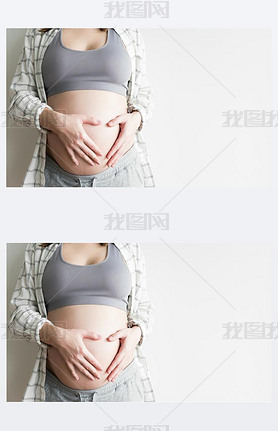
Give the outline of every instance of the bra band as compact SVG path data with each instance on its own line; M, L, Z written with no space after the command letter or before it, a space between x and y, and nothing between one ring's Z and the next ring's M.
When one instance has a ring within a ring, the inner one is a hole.
M77 265L66 262L63 258L62 253L62 244L59 245L47 263L42 278L42 286L47 312L69 305L95 304L112 306L126 311L128 302L128 297L131 291L131 275L120 251L112 242L108 246L106 258L101 263L90 265Z
M102 90L111 91L126 96L128 88L128 82L131 76L132 69L130 57L124 46L120 36L112 27L107 30L107 38L106 42L102 47L92 50L80 51L71 49L64 46L62 42L62 28L58 31L47 48L42 63L42 74L47 98L56 94L76 90Z

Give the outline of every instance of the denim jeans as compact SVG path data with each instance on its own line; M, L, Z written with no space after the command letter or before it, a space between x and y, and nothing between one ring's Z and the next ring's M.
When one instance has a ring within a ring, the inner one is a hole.
M91 175L78 175L70 173L61 168L55 160L46 153L45 171L44 169L45 181L45 187L144 187L144 175L141 164L140 157L135 147L133 146L119 160L114 167L110 167L97 174Z
M47 368L46 372L45 389L45 402L144 402L144 390L139 371L134 359L118 376L113 382L108 382L103 386L96 389L88 390L79 390L71 388L65 385L51 372Z

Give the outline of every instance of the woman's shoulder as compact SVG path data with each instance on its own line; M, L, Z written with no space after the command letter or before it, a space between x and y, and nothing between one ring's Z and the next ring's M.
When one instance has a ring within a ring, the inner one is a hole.
M32 36L36 33L34 32L38 29L32 28L27 28L26 33L24 34L31 36Z
M46 29L46 31L40 31L43 29L39 28L28 28L26 32L26 35L29 36L36 38L41 37L39 38L46 37L47 37L51 35L56 32L60 28L54 28Z
M139 38L137 37L141 37L141 33L139 29L140 28L134 28L136 27L129 28L115 27L114 29L120 34L124 34L130 38L136 40Z
M36 248L36 243L27 243L26 249L24 249L28 252L33 252Z
M41 33L39 28L28 28L26 31L26 36L31 36L33 37L37 35L41 35L43 33Z
M49 250L56 247L59 243L28 243L26 247L26 252L32 254L32 253L36 254L37 252L41 252L40 253L44 250Z
M139 243L115 243L115 244L122 252L127 251L129 254L130 258L132 258L135 264L142 260L143 255L141 245L140 247Z

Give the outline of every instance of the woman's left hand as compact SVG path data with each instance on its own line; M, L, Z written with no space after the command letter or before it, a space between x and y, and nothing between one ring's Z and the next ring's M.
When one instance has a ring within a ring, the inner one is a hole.
M120 131L118 136L113 145L110 149L106 156L108 160L107 165L112 168L127 150L131 148L134 138L135 133L139 126L141 122L141 115L138 110L131 113L127 113L121 114L111 120L106 124L110 127L120 125Z
M134 326L131 328L125 328L121 329L110 335L107 339L108 341L112 342L120 338L120 347L116 355L106 371L108 374L107 379L110 381L114 381L115 379L126 366L130 364L134 357L135 352L135 348L139 341L141 337L141 330L139 326Z

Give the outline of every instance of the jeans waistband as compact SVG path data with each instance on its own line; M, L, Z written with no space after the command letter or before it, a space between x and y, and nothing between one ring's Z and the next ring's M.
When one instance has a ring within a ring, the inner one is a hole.
M133 360L126 368L122 370L118 377L112 383L111 381L107 383L103 386L95 389L86 390L82 390L71 388L63 384L50 370L46 369L46 374L48 379L54 384L59 387L59 389L63 390L67 392L70 392L76 395L80 394L85 395L89 395L95 393L100 394L104 394L110 392L133 376L137 369L137 365L134 358Z
M48 166L48 169L52 170L53 172L57 172L61 174L61 175L70 179L74 179L91 180L95 178L99 179L103 179L111 176L131 163L138 157L138 153L134 144L129 151L127 151L119 160L114 167L109 167L103 171L99 173L91 175L83 175L73 174L66 171L59 166L59 165L50 155L46 154L46 162Z

